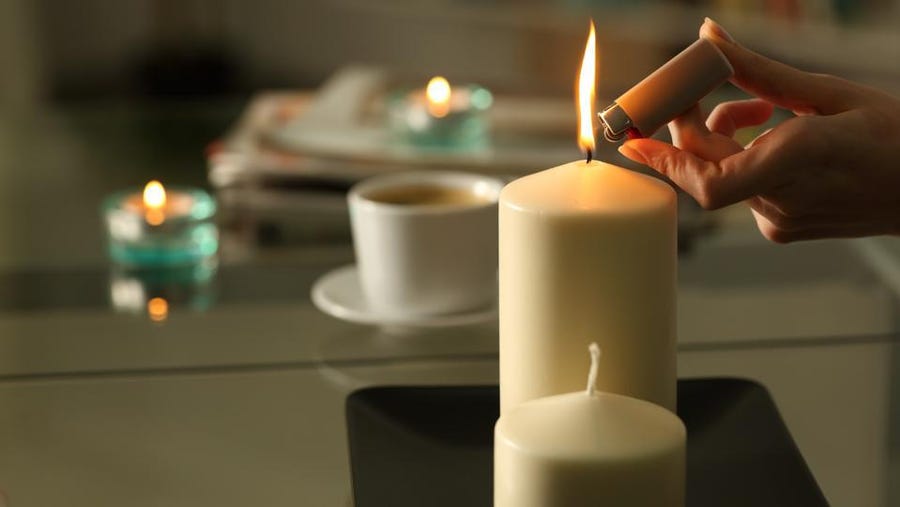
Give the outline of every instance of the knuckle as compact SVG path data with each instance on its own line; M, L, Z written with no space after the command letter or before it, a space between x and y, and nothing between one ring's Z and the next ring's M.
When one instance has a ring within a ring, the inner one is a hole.
M810 81L815 83L825 95L826 97L833 98L837 98L847 87L849 82L846 80L835 75L828 73L807 72L807 75L810 79Z
M658 168L662 173L676 181L682 183L687 176L691 174L689 163L684 156L675 155L677 156L654 157L647 160L650 166Z
M800 218L784 212L771 213L766 218L778 229L784 231L794 231L802 228L802 222Z
M860 109L863 117L863 126L870 136L893 138L900 134L900 121L898 121L900 110L896 111L871 107Z
M788 133L791 138L798 140L803 140L813 138L809 134L811 129L815 128L815 125L820 117L814 115L796 116L790 120Z
M842 81L842 80L833 74L817 72L806 72L807 76L812 79L822 84L830 85L834 85Z
M774 243L781 244L789 243L795 239L793 234L789 231L783 230L773 224L769 226L760 226L760 232L766 239Z
M672 141L673 145L680 149L693 152L700 146L702 146L703 138L693 127L677 126L671 129Z
M776 213L770 213L766 215L767 220L773 225L775 229L784 230L789 229L788 225L789 219L783 215Z
M717 104L710 113L707 118L708 120L720 117L720 116L727 115L732 108L733 108L736 101L728 101Z
M702 179L696 187L696 192L694 196L700 206L707 210L714 210L720 208L724 205L721 199L721 194L716 184L708 179Z
M820 128L821 117L817 116L802 116L791 119L782 141L786 146L810 159L814 159L821 155L825 154L829 150L832 140L828 130Z

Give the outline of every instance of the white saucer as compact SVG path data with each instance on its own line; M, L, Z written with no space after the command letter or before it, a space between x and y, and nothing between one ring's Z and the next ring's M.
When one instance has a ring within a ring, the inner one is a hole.
M480 323L496 318L497 311L495 306L457 313L441 315L406 315L386 314L373 309L362 293L357 267L353 264L341 267L331 271L316 280L311 291L312 301L320 310L334 317L356 323L389 326L414 327L438 327L459 326Z

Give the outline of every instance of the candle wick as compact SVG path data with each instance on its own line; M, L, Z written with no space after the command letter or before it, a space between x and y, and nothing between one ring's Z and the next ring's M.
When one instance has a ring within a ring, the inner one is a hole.
M601 355L601 350L596 342L592 342L588 347L591 358L591 362L588 376L587 389L587 393L590 397L596 392L596 383L599 367L599 362Z
M593 157L592 150L589 148L587 148L586 151L586 162L589 163L591 162Z

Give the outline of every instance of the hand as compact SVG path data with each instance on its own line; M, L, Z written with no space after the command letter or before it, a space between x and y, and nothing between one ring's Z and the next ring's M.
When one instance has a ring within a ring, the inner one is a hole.
M618 148L623 155L662 173L695 198L704 209L715 209L745 200L752 209L762 235L777 243L829 237L853 237L884 234L900 234L900 100L882 92L832 76L804 72L764 57L739 45L717 24L707 18L699 34L717 45L736 69L731 82L758 98L724 103L717 106L705 121L697 105L669 124L674 146L651 139L630 140ZM788 109L798 115L759 136L744 149L732 137L737 129L765 123L776 106Z

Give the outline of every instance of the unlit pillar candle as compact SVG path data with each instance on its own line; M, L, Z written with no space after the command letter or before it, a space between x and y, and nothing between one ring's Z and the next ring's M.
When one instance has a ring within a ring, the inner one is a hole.
M494 451L494 507L680 507L684 505L686 432L683 424L676 415L654 404L633 398L596 391L590 383L587 390L532 400L519 405L502 415L495 426ZM596 372L598 351L593 344L591 372ZM612 361L604 360L603 370L613 366ZM575 368L583 382L584 368Z

